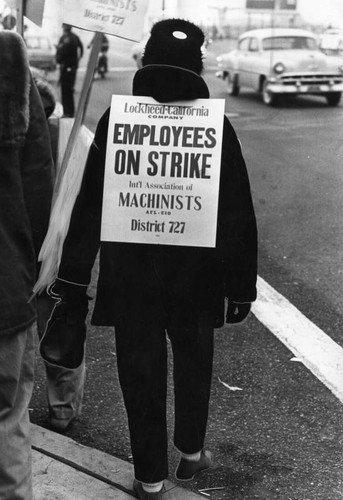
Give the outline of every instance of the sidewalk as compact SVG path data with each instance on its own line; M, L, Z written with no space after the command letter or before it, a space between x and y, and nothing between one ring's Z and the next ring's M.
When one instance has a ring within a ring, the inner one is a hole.
M90 448L77 443L69 438L36 425L32 425L33 471L34 500L129 500L136 497L132 490L133 474L133 466L129 463L95 449ZM204 497L179 487L170 481L165 481L166 493L162 496L166 500L198 500Z

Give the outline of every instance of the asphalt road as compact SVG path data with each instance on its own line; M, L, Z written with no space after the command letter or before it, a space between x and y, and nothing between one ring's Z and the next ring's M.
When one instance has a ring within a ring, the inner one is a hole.
M215 78L213 63L215 54L223 49L214 44L210 49L205 77L210 87L212 97L226 98L226 110L241 141L250 176L259 230L259 274L338 344L343 345L342 290L343 251L342 186L342 133L343 105L330 109L322 98L291 99L277 108L269 108L262 104L261 98L246 90L237 98L227 97L224 83ZM343 459L342 404L303 364L291 361L293 354L251 314L247 324L234 328L226 326L217 331L212 396L207 444L215 456L215 467L187 487L196 491L201 488L223 488L211 491L211 499L308 500L338 500L343 498ZM131 460L126 418L117 378L113 329L89 327L87 363L88 369L83 415L66 434L77 441L115 455L126 460ZM92 130L109 103L111 93L130 94L134 66L129 56L130 44L121 41L117 50L111 49L110 65L113 69L105 80L94 81L86 122ZM41 361L37 357L37 375L31 414L32 422L48 427L44 371ZM171 433L170 451L171 475L176 464L177 456L172 446L172 383L170 378L169 422ZM90 294L95 295L96 264ZM241 388L236 391L230 390L227 385Z

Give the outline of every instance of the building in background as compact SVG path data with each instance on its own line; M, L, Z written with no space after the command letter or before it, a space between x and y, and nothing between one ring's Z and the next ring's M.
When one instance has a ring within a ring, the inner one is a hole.
M274 26L285 26L289 27L304 26L305 23L298 11L297 6L297 0L182 0L151 0L149 12L147 17L146 30L156 21L162 18L173 17L180 17L191 20L202 27L212 38L235 37L247 29Z
M147 21L146 32L155 21L164 17L183 17L200 25L214 37L235 37L243 31L248 29L274 26L283 27L296 27L309 29L318 33L324 32L332 22L328 19L333 19L335 24L343 23L343 14L340 18L336 13L343 9L343 0L285 0L151 0Z
M297 0L232 0L228 2L221 0L213 0L208 6L217 12L217 18L218 36L235 38L242 32L251 29L269 27L304 27L305 22L298 10L297 5Z
M145 39L153 23L161 19L171 17L181 17L192 21L201 26L210 38L235 38L248 29L268 27L296 27L309 29L319 34L323 34L329 26L336 28L343 27L343 0L300 0L150 0L148 12L146 18L143 38ZM45 0L43 24L41 31L48 35L54 44L59 40L63 19L62 0ZM0 15L15 14L15 11L8 6L16 0L0 0ZM75 28L76 32L83 42L87 46L92 37L91 33ZM25 24L30 31L34 31L38 28L25 18Z
M245 11L248 17L249 23L254 24L254 27L277 26L280 27L294 27L303 23L303 21L298 11L297 0L245 0Z

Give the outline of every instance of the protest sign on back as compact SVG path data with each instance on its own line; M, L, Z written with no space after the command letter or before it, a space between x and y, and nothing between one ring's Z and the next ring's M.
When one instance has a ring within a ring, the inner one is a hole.
M45 4L45 0L6 0L6 5L12 9L17 9L17 12L22 12L22 16L23 15L32 21L32 22L41 27L42 26L43 16ZM15 26L12 26L7 29L11 29Z
M116 36L130 40L137 41L141 40L145 16L148 5L148 0L63 0L63 19L65 23L88 30L96 32L101 32Z
M113 95L112 99L108 133L104 188L101 241L110 241L209 247L215 247L220 172L224 103L224 99L202 99L162 104L149 97Z

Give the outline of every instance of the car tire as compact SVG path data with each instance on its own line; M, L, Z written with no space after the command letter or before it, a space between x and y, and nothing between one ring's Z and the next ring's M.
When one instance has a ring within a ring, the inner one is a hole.
M279 95L268 91L268 82L265 78L262 84L262 97L264 104L265 104L269 106L276 106L278 103L279 99Z
M227 76L227 87L229 95L234 96L238 96L239 94L240 88L238 84L238 76L236 75L231 75L230 72Z
M331 92L326 95L326 99L329 106L336 106L338 105L340 101L342 96L342 92Z

